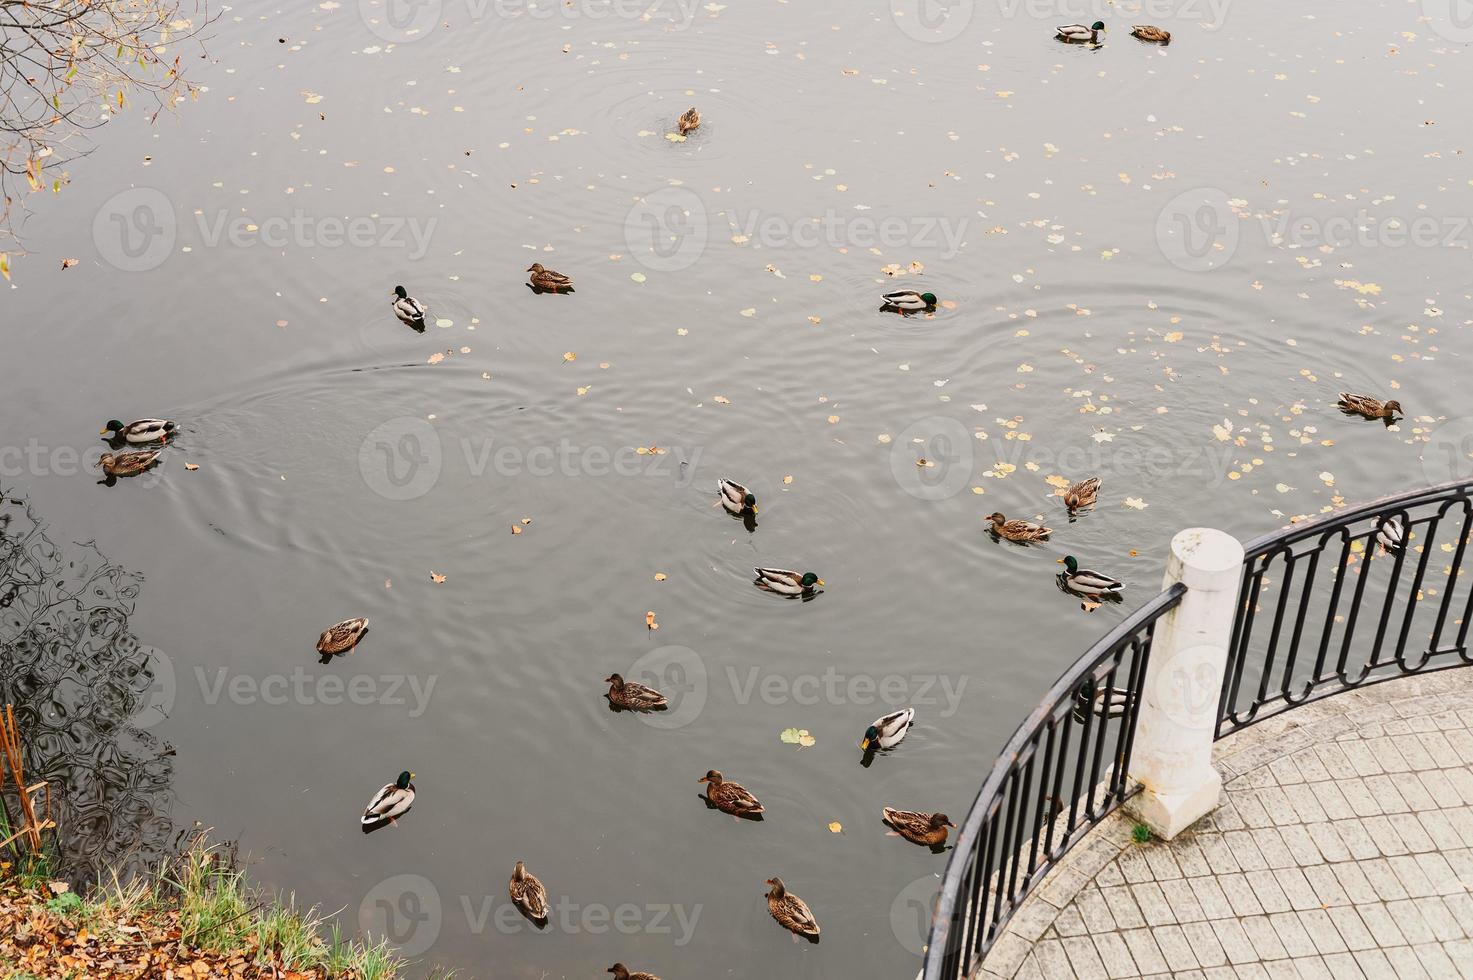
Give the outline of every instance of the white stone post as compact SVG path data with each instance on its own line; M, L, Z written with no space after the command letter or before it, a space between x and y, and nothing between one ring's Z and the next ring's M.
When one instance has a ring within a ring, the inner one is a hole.
M1245 551L1239 541L1223 531L1207 528L1188 528L1175 535L1165 576L1165 588L1182 581L1188 589L1180 604L1156 623L1132 752L1130 775L1144 787L1126 807L1159 837L1170 840L1217 806L1222 782L1211 761L1216 715L1235 616Z

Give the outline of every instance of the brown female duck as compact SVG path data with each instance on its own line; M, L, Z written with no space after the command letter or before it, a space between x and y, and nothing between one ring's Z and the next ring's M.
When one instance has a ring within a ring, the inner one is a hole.
M738 783L726 781L720 771L712 769L697 781L707 783L706 798L717 808L732 815L742 817L752 817L764 813L764 807L753 795Z
M779 924L797 935L815 939L820 935L820 928L812 912L804 901L796 895L786 891L783 881L775 876L765 881L770 887L767 897L770 914Z
M1021 519L1007 520L1003 514L995 512L988 517L992 524L991 531L1001 537L1016 542L1024 543L1046 539L1052 533L1050 528Z
M916 844L933 847L943 844L948 837L948 828L956 828L944 813L928 813L899 810L886 806L883 810L885 822L904 838Z
M606 696L612 706L626 710L646 712L666 709L668 703L666 697L656 690L640 683L627 681L617 672L605 679L611 686Z

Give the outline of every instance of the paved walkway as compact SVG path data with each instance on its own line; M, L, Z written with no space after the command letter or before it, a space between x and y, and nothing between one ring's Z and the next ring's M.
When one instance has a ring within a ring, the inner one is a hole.
M1341 694L1260 723L1217 744L1214 761L1226 780L1222 807L1171 843L1134 844L1130 818L1119 811L1077 846L1016 914L984 963L982 977L1055 978L1153 977L1336 980L1473 979L1473 668L1460 668Z

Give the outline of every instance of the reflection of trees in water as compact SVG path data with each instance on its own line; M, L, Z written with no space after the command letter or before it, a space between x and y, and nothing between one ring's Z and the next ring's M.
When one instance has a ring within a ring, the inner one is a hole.
M141 645L127 627L142 578L109 562L92 544L56 545L27 501L0 495L0 702L13 702L25 745L27 779L49 781L66 874L80 884L110 870L126 873L157 860L171 844L170 794L173 749L139 727L156 722L172 697L172 671L157 653Z

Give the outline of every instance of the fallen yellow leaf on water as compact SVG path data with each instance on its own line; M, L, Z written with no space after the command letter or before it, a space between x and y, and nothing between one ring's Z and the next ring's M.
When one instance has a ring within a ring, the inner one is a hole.
M436 352L427 358L427 363L432 365L437 364L443 361L445 357L444 353L440 352Z
M433 582L437 584L441 584L445 582L447 577L446 575L437 573L431 571L430 576Z
M568 351L563 354L563 362L575 362L577 356L575 352Z
M727 397L719 395L713 396L713 401L719 404L730 404L730 401Z
M836 415L831 415L827 417L828 424L837 424L840 420L840 416Z
M61 268L64 270L72 267L78 264L79 260L76 258L63 258Z
M784 485L791 485L795 478L791 475L785 475L783 479Z
M678 143L687 141L689 137L676 133L665 133L665 139L672 142Z
M588 392L592 386L585 386L577 388L577 394L580 396L585 396Z
M191 471L195 471L200 468L198 464L190 463L185 463L184 465L186 470Z
M511 533L514 535L518 535L522 533L522 528L517 525L511 525Z
M835 834L842 833L843 830L842 823L835 821L828 824L828 828L830 832Z
M1183 339L1184 335L1182 331L1172 331L1164 335L1164 340L1169 343L1175 343L1180 341Z
M1136 497L1127 497L1123 502L1125 506L1140 510L1144 509L1149 505L1140 498Z
M533 522L532 518L524 516L521 520L521 525L529 525Z
M665 581L668 577L664 572L658 572L654 574L654 579L658 582Z
M655 630L659 629L659 625L656 621L654 611L647 611L646 616L646 621L647 629L651 630Z

